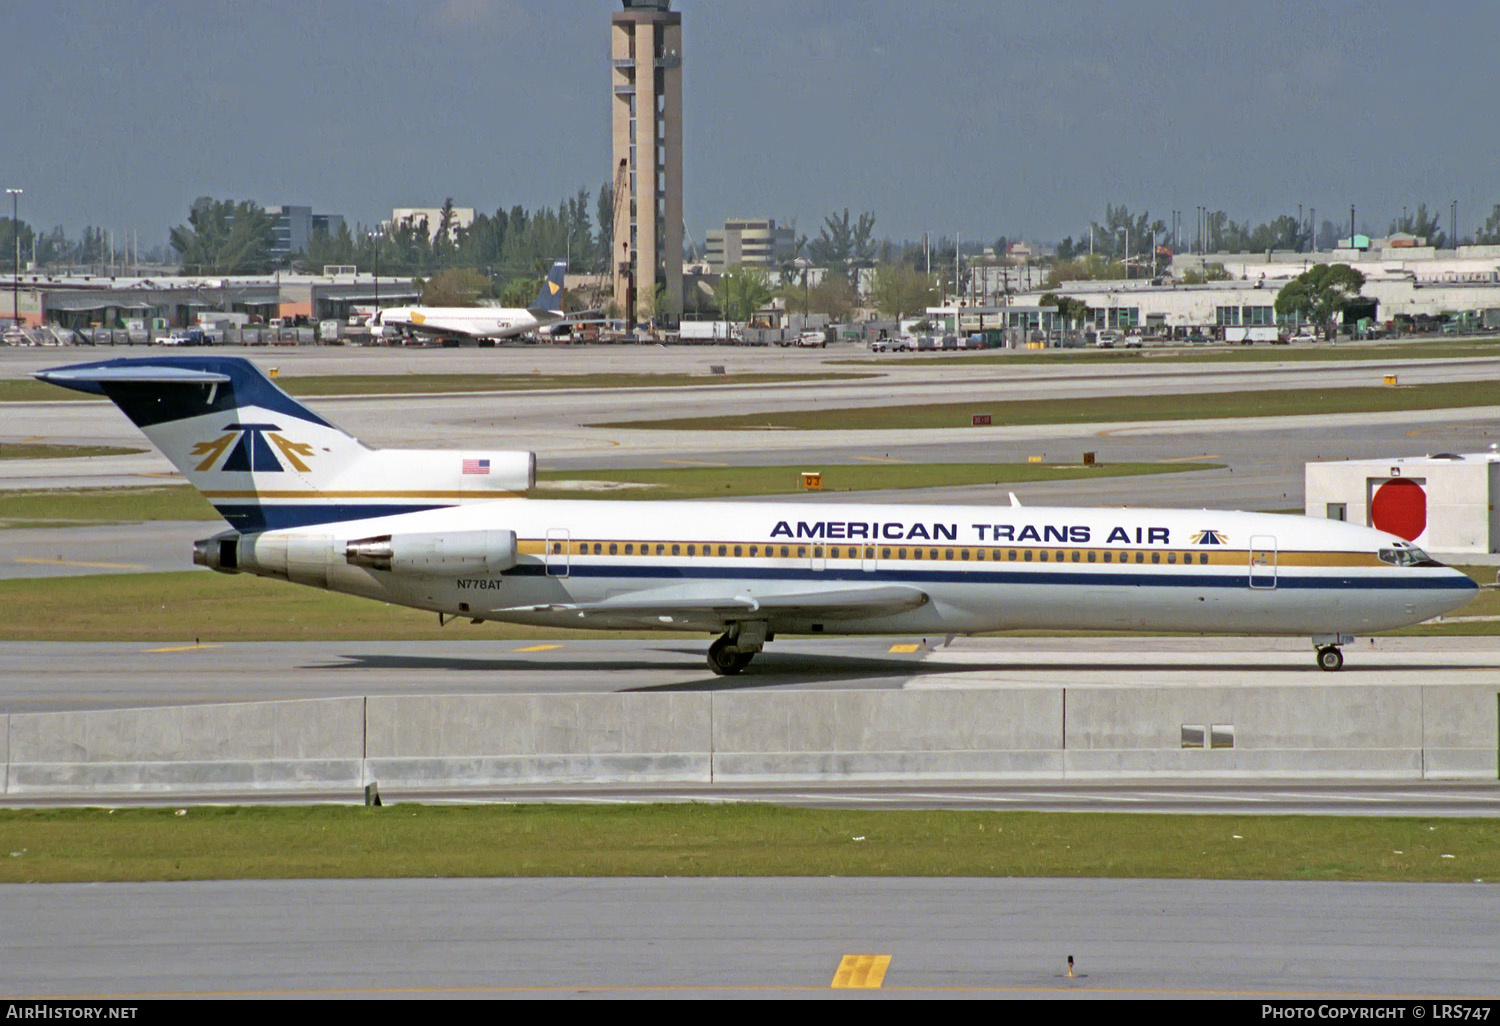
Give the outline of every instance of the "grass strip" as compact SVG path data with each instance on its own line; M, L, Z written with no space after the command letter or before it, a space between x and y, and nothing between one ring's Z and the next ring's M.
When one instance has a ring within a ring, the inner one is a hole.
M86 457L122 455L142 453L148 450L141 448L102 446L85 446L30 443L0 443L0 460L81 458Z
M0 882L64 882L303 878L757 876L1052 877L1453 882L1500 880L1500 819L1186 815L956 811L832 811L753 804L674 804L563 807L547 805L428 806L402 803L381 807L192 807L185 810L132 808L0 811Z
M539 473L536 497L658 500L719 498L803 492L801 473L810 470L821 471L823 493L1007 484L1171 473L1222 468L1218 464L1200 463L1022 464L1010 463L976 464L871 463L837 465L801 464L794 466L743 466L700 468L635 468L616 470L552 471Z
M248 575L223 575L202 570L175 572L0 579L0 640L13 641L200 642L204 643L333 640L342 641L600 639L663 636L544 628L488 622L479 626L451 619L442 627L433 613ZM184 566L189 565L190 553L183 551Z
M146 488L109 488L0 492L0 519L13 526L18 522L56 521L69 522L128 522L171 520L215 520L219 514L198 491L188 484Z
M974 414L990 415L993 426L1014 426L1274 417L1448 409L1500 405L1500 383L1493 381L1465 381L1423 385L1259 390L1215 393L1153 394L1034 400L973 400L960 403L786 411L712 417L600 423L594 427L671 430L906 430L971 427Z
M1154 363L1235 363L1376 361L1387 360L1493 358L1500 355L1500 338L1464 342L1440 341L1375 344L1322 344L1307 346L1255 346L1217 345L1209 347L1176 346L1135 349L1014 350L1001 353L958 355L894 354L825 361L828 365L891 367L894 361L909 360L908 366L957 364L968 365L1012 365L1068 363L1093 363L1102 364L1144 360Z
M822 373L730 373L722 375L696 374L364 374L277 377L276 384L290 395L305 397L384 394L408 395L554 389L656 388L784 383L856 379L879 376L873 373L844 372ZM98 397L30 379L0 380L0 402L98 399Z

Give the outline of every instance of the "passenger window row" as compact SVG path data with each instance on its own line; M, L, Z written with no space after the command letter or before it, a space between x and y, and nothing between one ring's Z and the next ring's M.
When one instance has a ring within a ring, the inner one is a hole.
M879 546L878 558L882 560L1004 562L1157 564L1208 565L1210 556L1207 552L1086 550L1073 549L924 548L920 547ZM780 559L791 558L877 559L876 546L740 545L684 543L578 542L578 555L719 557ZM563 553L564 542L552 542L553 554Z

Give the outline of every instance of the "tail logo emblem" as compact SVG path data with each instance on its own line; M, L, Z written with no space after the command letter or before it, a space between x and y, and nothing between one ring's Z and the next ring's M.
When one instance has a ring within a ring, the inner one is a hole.
M311 471L305 460L315 456L312 445L292 441L279 434L279 425L233 423L222 429L227 433L214 440L196 443L191 450L192 457L204 457L194 469L201 472L211 470L217 461L228 452L219 470L247 472L284 472L285 468L276 455L277 451L298 472L305 473Z

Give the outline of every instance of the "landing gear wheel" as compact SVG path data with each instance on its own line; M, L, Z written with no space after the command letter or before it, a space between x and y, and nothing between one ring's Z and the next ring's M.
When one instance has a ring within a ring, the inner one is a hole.
M1343 658L1340 647L1332 646L1325 646L1317 649L1317 663L1320 669L1331 672L1340 670L1343 665Z
M729 651L729 640L727 636L721 636L712 643L708 651L707 659L710 669L717 675L735 675L746 667L754 656L754 652Z

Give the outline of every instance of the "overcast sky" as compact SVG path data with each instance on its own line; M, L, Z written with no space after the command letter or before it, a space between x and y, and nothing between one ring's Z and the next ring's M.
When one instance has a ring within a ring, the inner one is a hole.
M1356 203L1361 224L1381 232L1403 207L1425 202L1446 218L1457 199L1460 231L1469 232L1500 199L1500 134L1495 131L1500 3L1315 0L1218 3L959 0L676 0L684 25L685 205L688 234L697 241L729 216L770 216L812 235L829 211L875 211L877 236L914 239L924 231L991 240L1002 234L1052 240L1078 233L1112 201L1164 218L1203 204L1257 222L1304 205L1342 225ZM143 246L162 241L198 195L300 205L370 224L399 206L541 207L609 176L608 24L614 0L0 0L0 187L22 186L21 218L40 227L139 229Z

